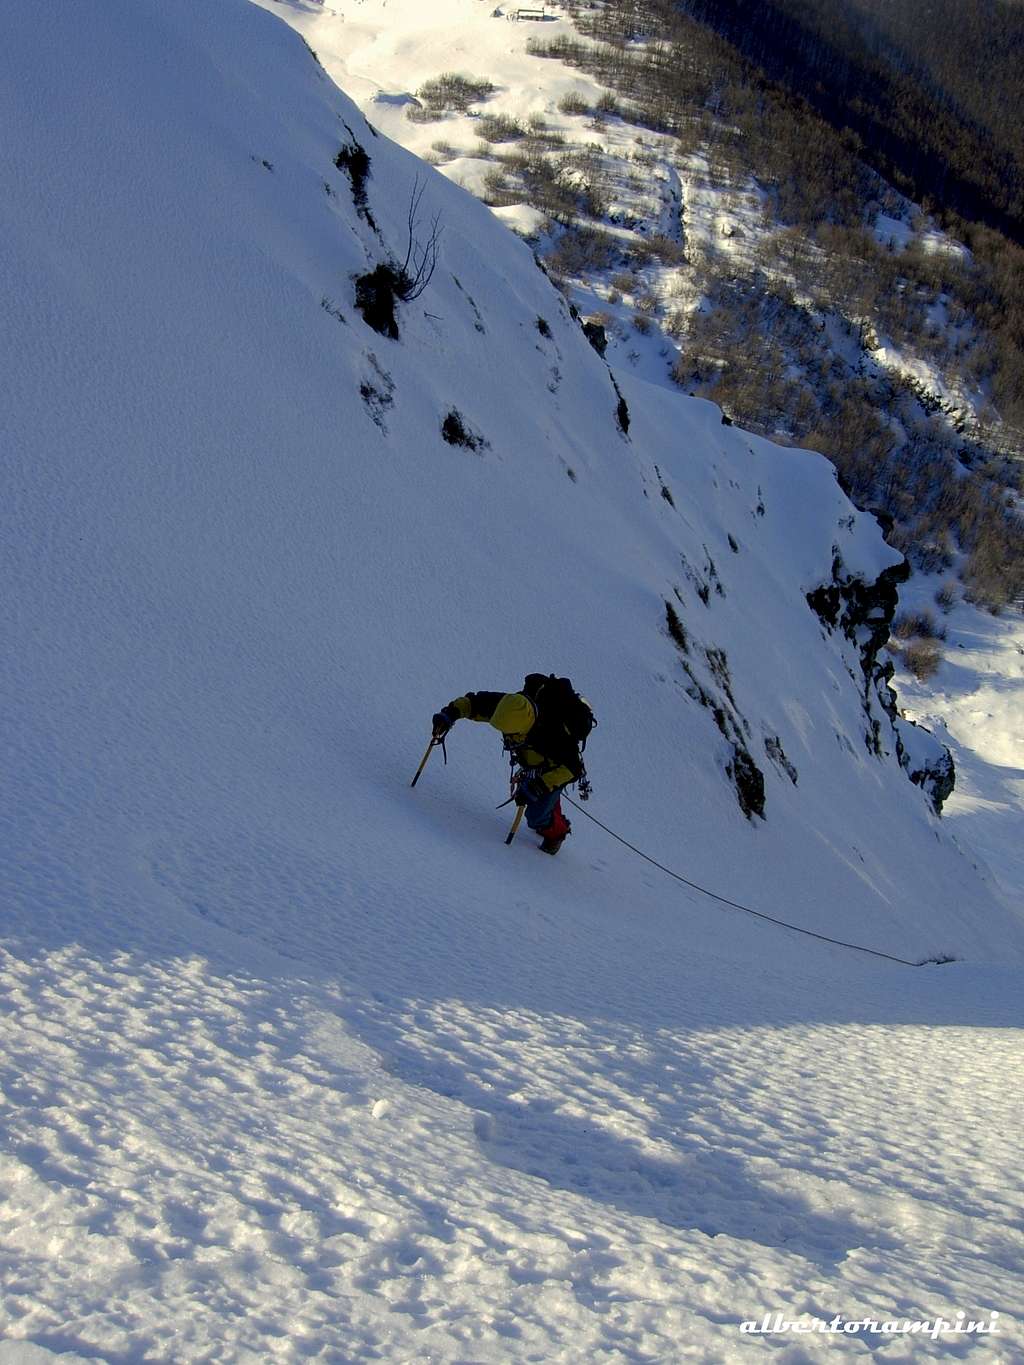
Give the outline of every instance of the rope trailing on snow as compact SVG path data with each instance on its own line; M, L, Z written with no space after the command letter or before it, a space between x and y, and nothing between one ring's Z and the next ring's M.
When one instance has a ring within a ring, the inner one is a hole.
M839 940L793 924L728 899L698 884L659 862L611 829L563 792L563 799L614 838L640 857L674 879L724 905L791 930L831 944L875 956L907 966L916 967L932 964L941 964L955 960L949 957L930 958L915 962L864 946Z

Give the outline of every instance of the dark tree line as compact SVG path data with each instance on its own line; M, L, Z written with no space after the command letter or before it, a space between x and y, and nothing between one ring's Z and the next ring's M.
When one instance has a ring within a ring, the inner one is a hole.
M836 130L852 130L874 167L916 200L932 200L966 219L992 226L1019 243L1024 243L1024 154L1019 113L1024 95L1024 8L975 0L899 0L898 4L861 0L767 0L754 5L742 0L667 0L666 9L680 8L727 40L766 80L805 100Z
M971 362L973 377L987 383L1002 418L1017 432L1024 431L1024 142L1019 111L1024 105L1024 6L980 0L770 0L753 6L744 0L608 0L575 8L576 25L589 42L562 38L533 50L584 68L627 100L623 112L642 126L678 135L685 149L704 145L722 173L751 172L772 192L780 221L815 231L820 224L850 226L864 222L872 192L868 167L873 166L915 197L974 252L976 269L960 296L988 335Z

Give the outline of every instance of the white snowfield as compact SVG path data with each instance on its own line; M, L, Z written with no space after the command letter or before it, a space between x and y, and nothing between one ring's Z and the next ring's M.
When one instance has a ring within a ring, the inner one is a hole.
M848 506L827 463L722 426L715 408L618 376L631 421L621 433L612 378L529 253L483 206L371 130L284 24L242 0L86 0L70 7L12 7L0 46L2 584L2 1024L0 1034L0 1362L635 1362L949 1358L1008 1364L1022 1359L1021 922L907 779L853 643L824 629L804 595L831 578L834 558L868 582L893 561L873 522ZM950 953L957 963L916 968L826 944L724 907L672 880L573 810L574 832L558 859L539 858L525 830L506 848L505 763L490 727L461 723L410 791L434 709L468 688L515 688L534 668L572 674L601 719L587 750L596 818L693 882L807 929L914 961ZM372 332L354 305L354 278L404 250L416 177L423 191L418 240L440 214L442 253L424 294L397 307L398 340ZM713 707L725 708L765 780L765 820L741 812ZM335 155L358 144L370 158L363 215ZM750 1331L768 1321L840 1322L828 1332ZM475 451L441 438L450 412L479 440ZM665 630L668 599L688 632L685 656ZM881 721L882 757L864 742L871 720Z

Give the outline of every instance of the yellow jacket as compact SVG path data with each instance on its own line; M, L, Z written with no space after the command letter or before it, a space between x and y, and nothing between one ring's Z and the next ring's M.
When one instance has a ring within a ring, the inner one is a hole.
M483 691L469 693L450 702L449 706L460 718L489 723L504 736L507 745L523 768L539 769L539 778L549 790L555 790L578 780L582 767L577 746L565 736L537 725L537 711L533 702L523 692L503 693Z

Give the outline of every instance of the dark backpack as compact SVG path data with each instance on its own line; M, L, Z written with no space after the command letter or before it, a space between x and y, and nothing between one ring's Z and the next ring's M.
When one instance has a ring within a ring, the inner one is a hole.
M561 727L571 740L582 752L591 731L598 723L588 702L577 693L570 679L553 675L529 674L524 681L523 692L537 705L539 721L545 729Z

